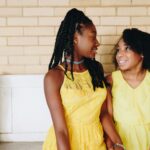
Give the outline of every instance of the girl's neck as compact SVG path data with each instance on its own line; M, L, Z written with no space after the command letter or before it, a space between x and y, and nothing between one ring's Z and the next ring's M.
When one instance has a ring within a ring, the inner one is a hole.
M74 60L72 63L76 65L79 65L84 63L84 59L80 59L82 60ZM71 59L67 58L66 61L67 63L71 63Z
M74 58L73 65L73 71L78 72L83 72L83 71L87 70L85 66L84 65L84 58ZM68 69L70 72L71 68L71 59L72 58L68 57L66 58L66 62L68 66Z
M143 78L144 75L145 77L146 69L142 68L143 69L136 69L138 70L134 69L135 70L131 69L133 70L121 71L124 78L128 80L129 78L129 80L132 79L138 80L139 79Z

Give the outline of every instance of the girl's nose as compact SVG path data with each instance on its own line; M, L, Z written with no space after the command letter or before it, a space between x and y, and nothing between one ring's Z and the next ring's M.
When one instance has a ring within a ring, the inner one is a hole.
M118 57L120 57L124 55L126 53L122 50L119 50L117 53Z
M96 45L97 47L101 45L100 44L98 40L96 38Z

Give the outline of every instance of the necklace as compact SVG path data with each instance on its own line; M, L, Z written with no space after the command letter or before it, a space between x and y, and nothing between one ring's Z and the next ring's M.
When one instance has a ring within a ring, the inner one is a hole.
M73 61L73 65L74 64L78 65L83 63L84 61L84 59L80 60L82 61ZM71 63L71 60L70 59L66 59L66 62Z

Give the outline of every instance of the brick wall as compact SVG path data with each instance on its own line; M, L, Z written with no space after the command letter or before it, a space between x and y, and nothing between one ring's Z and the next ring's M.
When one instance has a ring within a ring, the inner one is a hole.
M60 23L62 19L68 10L74 7L82 10L92 19L96 26L98 34L98 38L101 44L99 48L98 53L96 59L102 62L106 73L111 72L114 68L112 61L112 49L114 45L117 41L121 34L124 28L131 27L136 27L146 32L150 32L150 0L0 0L0 74L42 74L46 72L49 61L53 50L55 39L56 34Z

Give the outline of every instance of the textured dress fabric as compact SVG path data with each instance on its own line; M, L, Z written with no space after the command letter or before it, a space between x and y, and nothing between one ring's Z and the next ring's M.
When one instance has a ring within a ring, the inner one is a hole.
M65 117L69 133L69 137L71 148L71 150L106 150L106 146L104 142L103 135L103 130L99 119L101 108L102 105L106 97L107 92L105 86L103 87L105 88L97 88L94 92L93 87L91 80L91 76L87 70L86 71L78 73L79 72L74 72L74 81L73 81L68 78L71 78L71 74L68 70L67 75L64 76L64 80L60 91L62 100L62 102L64 109ZM43 145L43 150L57 150L55 133L53 127L51 127L49 131L45 141Z
M149 71L147 71L145 77L141 83L136 88L132 88L124 79L122 75L121 71L116 71L112 73L113 84L112 88L113 106L113 112L116 128L122 139L125 146L127 150L149 150L150 148L150 75Z

